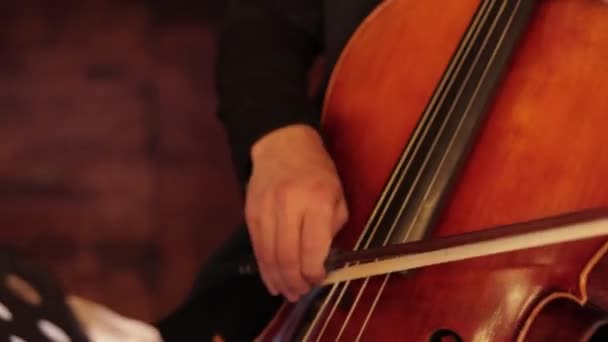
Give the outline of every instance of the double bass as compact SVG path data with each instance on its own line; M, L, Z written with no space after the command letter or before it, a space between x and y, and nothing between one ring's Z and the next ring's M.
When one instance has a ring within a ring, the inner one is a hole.
M333 243L336 250L361 251L416 241L428 241L486 231L499 226L517 228L517 224L608 207L608 4L600 0L424 0L385 0L364 20L348 43L336 65L325 96L322 127L344 185L351 218ZM608 237L597 237L486 255L399 272L387 272L329 284L316 290L308 303L284 304L258 339L265 340L344 341L581 341L608 335Z

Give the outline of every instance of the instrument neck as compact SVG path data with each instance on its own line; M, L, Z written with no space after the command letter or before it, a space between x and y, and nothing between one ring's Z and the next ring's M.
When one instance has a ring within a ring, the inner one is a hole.
M355 249L362 249L394 243L419 240L427 236L438 218L460 170L470 151L504 73L536 6L536 1L482 1L426 108L416 128L402 154L385 188L384 192Z

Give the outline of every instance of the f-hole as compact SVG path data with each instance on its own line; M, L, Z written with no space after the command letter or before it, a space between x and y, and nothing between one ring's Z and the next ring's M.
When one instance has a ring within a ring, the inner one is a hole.
M428 342L463 342L462 338L455 332L453 330L447 329L439 329L434 332L430 337Z
M608 339L608 324L603 324L605 325L600 326L592 335L587 342L598 342L607 341Z

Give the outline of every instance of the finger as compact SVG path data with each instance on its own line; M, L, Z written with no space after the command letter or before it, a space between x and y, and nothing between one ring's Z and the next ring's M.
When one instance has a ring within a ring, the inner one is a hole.
M334 236L340 231L347 222L349 217L349 214L346 201L342 196L336 206L336 211L335 211L332 224L333 232L332 232Z
M272 279L270 267L271 264L266 255L268 252L263 251L268 248L263 242L265 240L262 236L264 235L262 231L261 225L255 226L250 235L254 249L254 253L256 257L260 276L264 284L267 289L272 295L276 296L278 293L275 283Z
M281 277L279 273L279 264L277 259L276 246L276 238L277 224L275 211L276 210L273 198L269 196L264 199L264 207L261 221L263 226L260 244L263 256L264 270L269 285L269 289L273 295L278 295L280 290Z
M328 202L326 205L318 204L313 204L309 209L305 217L302 230L301 247L302 272L307 281L312 284L317 284L321 282L326 275L325 262L329 253L334 232L333 226L336 209L335 203Z
M255 255L258 262L258 266L262 280L269 292L273 295L278 295L277 283L279 279L276 270L276 263L274 245L275 219L272 210L272 202L266 198L259 207L258 212L247 214L252 218L247 221L250 226L250 235Z
M277 233L276 246L277 258L282 282L279 288L290 301L296 301L300 295L305 293L309 290L309 286L303 277L301 272L300 251L300 246L301 226L304 212L303 201L301 197L296 195L291 195L288 199L284 193L283 195L277 198Z

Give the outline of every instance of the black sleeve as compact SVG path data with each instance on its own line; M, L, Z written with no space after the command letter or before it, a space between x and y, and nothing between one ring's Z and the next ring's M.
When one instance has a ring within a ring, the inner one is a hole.
M318 128L318 109L315 104L307 95L309 69L322 48L322 0L230 0L226 10L224 20L219 37L216 75L217 79L217 93L219 102L218 115L226 130L239 178L244 182L249 175L251 166L250 149L255 141L274 129L294 123L304 123Z

